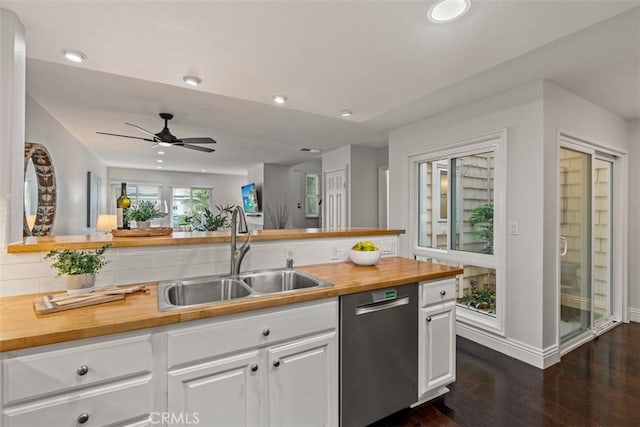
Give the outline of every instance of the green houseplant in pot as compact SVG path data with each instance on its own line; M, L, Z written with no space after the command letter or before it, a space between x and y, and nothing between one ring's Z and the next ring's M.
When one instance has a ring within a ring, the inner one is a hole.
M66 275L67 293L72 294L88 293L93 290L95 283L95 274L109 262L105 258L104 253L111 246L107 244L94 251L88 251L73 249L65 249L50 251L44 258L53 260L51 267L57 269L57 277Z
M194 231L215 231L229 227L230 223L230 217L235 206L233 205L226 204L224 205L216 205L215 207L218 212L214 215L207 207L190 217L189 223Z
M130 221L136 221L136 227L142 229L146 229L150 227L150 221L153 219L160 218L166 215L166 213L162 212L158 209L153 201L145 200L139 202L134 206L130 207L125 214L127 219Z

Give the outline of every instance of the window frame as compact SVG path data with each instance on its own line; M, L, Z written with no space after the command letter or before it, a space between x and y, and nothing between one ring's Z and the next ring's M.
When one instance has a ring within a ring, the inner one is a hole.
M410 154L407 158L407 166L409 173L409 222L410 250L413 257L420 258L435 259L439 261L461 266L468 265L496 269L496 316L490 316L457 306L456 313L458 321L504 336L505 332L504 324L507 292L506 285L506 249L507 235L506 218L507 208L506 204L507 186L507 129L500 130L449 143L445 143L422 151ZM451 171L449 170L447 205L448 216L446 220L447 232L447 243L445 249L441 249L419 246L420 194L419 168L422 162L434 162L446 159L451 170L451 159L493 151L495 155L493 191L494 221L493 254L478 253L451 249L452 236L451 232L452 204ZM459 284L461 289L463 279L459 276Z

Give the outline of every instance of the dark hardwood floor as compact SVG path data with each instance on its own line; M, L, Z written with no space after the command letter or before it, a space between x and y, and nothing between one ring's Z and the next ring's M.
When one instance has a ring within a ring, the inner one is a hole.
M401 411L375 423L376 426L599 426L640 426L640 324L632 323L619 326L564 356L560 363L545 370L538 369L462 338L457 339L457 382L449 387L451 391L444 397L418 407Z

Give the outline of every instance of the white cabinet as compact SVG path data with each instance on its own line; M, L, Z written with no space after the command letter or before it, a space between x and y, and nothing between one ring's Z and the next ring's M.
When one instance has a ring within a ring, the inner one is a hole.
M337 299L329 301L299 304L287 309L271 309L255 314L247 314L205 323L197 326L168 332L168 412L197 417L202 425L247 426L336 426L338 422L338 404Z
M420 283L420 299L421 303L419 319L419 399L418 404L434 398L448 392L446 385L455 382L455 354L456 350L455 339L455 278L429 282Z
M171 371L168 377L168 414L179 414L184 417L207 426L228 426L259 425L260 421L259 405L260 401L260 390L259 351L251 351Z
M94 426L110 424L122 425L148 419L153 405L152 364L150 334L120 339L111 339L97 343L71 343L23 352L11 352L3 355L2 372L2 418L4 426L28 426L73 425Z
M338 411L336 353L337 336L335 331L270 348L268 352L268 366L270 370L268 377L269 391L269 418L271 426L326 426L337 425L336 415Z

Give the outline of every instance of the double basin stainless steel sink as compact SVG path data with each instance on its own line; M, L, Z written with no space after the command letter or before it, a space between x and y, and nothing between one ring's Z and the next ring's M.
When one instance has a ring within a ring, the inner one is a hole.
M179 280L161 281L158 285L158 294L159 310L162 311L210 304L232 300L299 291L315 288L331 287L333 284L303 272L291 269L278 269L242 273L237 276L206 276Z

